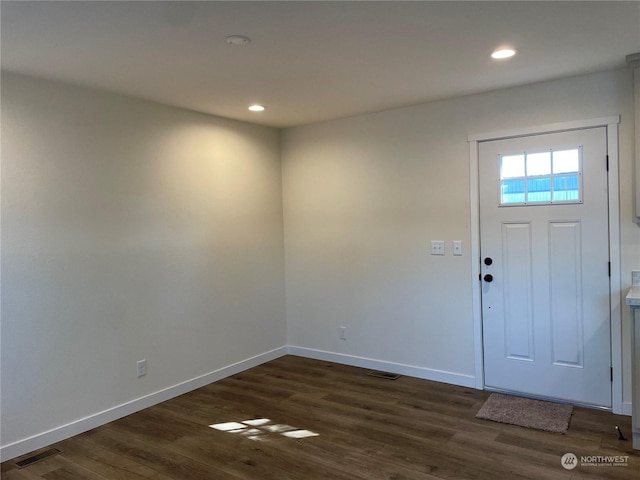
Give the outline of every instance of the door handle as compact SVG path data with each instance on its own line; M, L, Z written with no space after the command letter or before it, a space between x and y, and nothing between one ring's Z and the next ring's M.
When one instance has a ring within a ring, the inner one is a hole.
M483 278L485 282L490 283L493 281L493 276L490 274L486 274Z
M488 266L492 265L493 261L492 258L488 257L487 256L484 260L484 264Z

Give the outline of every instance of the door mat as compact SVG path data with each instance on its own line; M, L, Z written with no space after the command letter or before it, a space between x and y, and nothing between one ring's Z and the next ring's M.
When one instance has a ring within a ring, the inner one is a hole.
M573 406L513 396L493 393L487 400L477 414L476 418L489 420L534 429L556 433L566 433L568 429L570 420L573 410Z

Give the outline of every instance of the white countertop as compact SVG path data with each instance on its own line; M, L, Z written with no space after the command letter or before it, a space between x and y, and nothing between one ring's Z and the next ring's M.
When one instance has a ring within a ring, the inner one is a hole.
M626 304L630 306L635 306L640 307L640 286L633 286L629 291L626 297Z
M626 304L630 306L636 306L640 307L640 271L632 271L632 286L628 293L626 297Z

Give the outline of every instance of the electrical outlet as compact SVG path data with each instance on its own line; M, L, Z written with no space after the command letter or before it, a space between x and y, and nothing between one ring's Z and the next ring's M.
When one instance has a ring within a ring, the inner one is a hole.
M445 255L445 241L433 240L431 242L431 255Z
M340 327L339 328L339 338L342 340L346 340L347 338L346 333L347 327L343 326L342 326Z
M137 377L142 377L142 376L146 375L146 359L144 359L136 362L137 373Z
M453 255L456 256L462 256L462 241L458 240L454 240L453 243Z

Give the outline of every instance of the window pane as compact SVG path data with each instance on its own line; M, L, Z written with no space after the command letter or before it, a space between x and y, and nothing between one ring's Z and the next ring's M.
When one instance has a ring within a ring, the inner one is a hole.
M579 192L579 175L567 175L567 176L554 177L553 183L554 187L553 198L554 201L574 201L580 199Z
M527 179L527 202L542 202L551 200L550 182L550 178L540 178L536 179Z
M501 174L500 178L503 179L507 178L524 177L525 175L524 159L524 155L513 155L509 156L501 156Z
M542 153L528 154L526 160L527 176L548 175L551 173L551 152L540 152Z
M571 149L573 150L555 151L553 153L553 174L578 172L580 171L579 164L579 149Z
M500 157L500 205L551 204L557 202L576 203L581 202L581 147L571 149L567 148L556 151L550 149L546 151L539 152L505 155Z
M501 182L501 204L519 203L523 203L525 201L524 188L524 180L506 180Z

